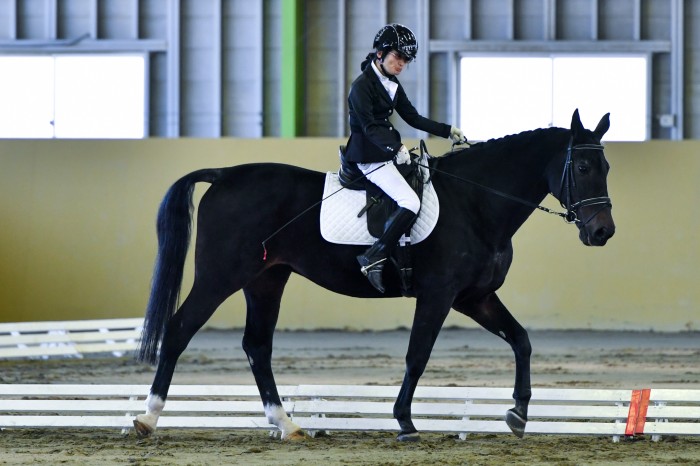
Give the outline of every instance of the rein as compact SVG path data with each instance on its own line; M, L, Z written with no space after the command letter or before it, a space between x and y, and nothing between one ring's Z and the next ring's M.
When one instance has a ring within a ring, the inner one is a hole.
M567 212L558 212L543 206L492 188L473 181L445 171L418 163L419 166L430 170L433 172L453 178L465 183L470 184L492 194L508 199L538 210L564 218L566 221Z
M566 202L559 201L566 212L559 212L529 201L495 189L470 180L436 168L417 163L420 166L429 170L458 180L472 185L490 193L547 213L561 217L568 223L580 224L584 226L588 223L605 208L612 205L610 197L598 197L585 199L572 204L572 186L575 187L575 178L573 172L572 154L574 150L603 150L604 146L597 144L585 144L573 145L573 137L571 137L568 144L567 153L561 180L559 198L563 198L562 194L566 189ZM603 206L583 221L579 219L577 213L578 209L589 205L601 205Z

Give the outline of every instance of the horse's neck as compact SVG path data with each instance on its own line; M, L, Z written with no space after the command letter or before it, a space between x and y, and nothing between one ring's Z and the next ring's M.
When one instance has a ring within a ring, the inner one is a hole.
M564 130L558 131L550 130L537 130L530 138L514 138L513 143L503 142L485 143L484 147L449 157L451 163L444 165L449 171L469 180L478 180L495 189L503 190L511 194L527 196L540 196L532 190L533 185L544 180L546 169L554 156L565 148L568 137Z
M516 197L524 202L514 201L484 189L472 187L466 201L470 205L464 206L472 211L470 215L481 217L477 220L491 225L493 230L501 231L504 238L510 238L528 218L535 208L529 204L540 204L548 193L548 188L546 171L554 156L564 150L569 136L565 131L551 131L543 130L532 138L512 145L502 144L501 150L483 151L475 155L473 160L458 161L460 156L456 156L454 170L463 178L476 181L480 184L508 195ZM468 151L463 157L471 157Z

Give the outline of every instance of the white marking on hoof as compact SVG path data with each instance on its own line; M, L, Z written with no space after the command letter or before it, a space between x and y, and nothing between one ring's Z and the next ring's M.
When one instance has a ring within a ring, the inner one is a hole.
M134 421L134 426L139 436L147 436L153 433L156 429L157 423L165 404L165 402L160 396L150 394L146 400L146 413L144 414L137 415Z
M281 431L281 436L282 440L298 440L300 436L304 438L303 430L289 418L284 409L281 405L267 404L269 405L265 405L265 412L268 422L278 427Z
M292 432L287 435L282 437L282 440L287 441L291 441L291 442L304 440L308 438L308 437L304 432L303 430L299 429L299 430Z
M148 437L154 432L154 428L139 419L145 415L138 415L133 421L134 428L136 432L137 436L143 438Z

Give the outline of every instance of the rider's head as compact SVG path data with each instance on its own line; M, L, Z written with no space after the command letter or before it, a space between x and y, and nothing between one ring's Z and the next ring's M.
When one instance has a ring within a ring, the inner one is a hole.
M400 73L405 65L409 63L416 58L418 47L415 35L408 27L397 23L392 23L381 28L375 36L373 43L374 52L367 57L376 58L384 74L396 75ZM367 62L363 62L362 69L367 64Z

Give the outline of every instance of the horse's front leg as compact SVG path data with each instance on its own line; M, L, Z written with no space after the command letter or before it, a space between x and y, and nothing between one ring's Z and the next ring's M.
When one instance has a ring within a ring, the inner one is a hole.
M406 370L402 385L394 406L393 413L400 426L400 432L396 440L403 441L419 441L420 437L412 421L411 412L412 399L419 380L425 369L435 342L450 308L452 297L448 298L437 296L432 294L428 296L418 296L416 306L409 344L406 356Z
M531 396L530 366L531 346L527 332L510 313L494 292L484 298L476 302L467 301L463 302L456 302L453 306L455 310L470 317L487 330L505 340L511 347L514 353L516 366L515 373L515 381L513 397L515 401L515 407L507 411L505 418L506 423L515 435L522 438L524 434L527 421L528 406Z

